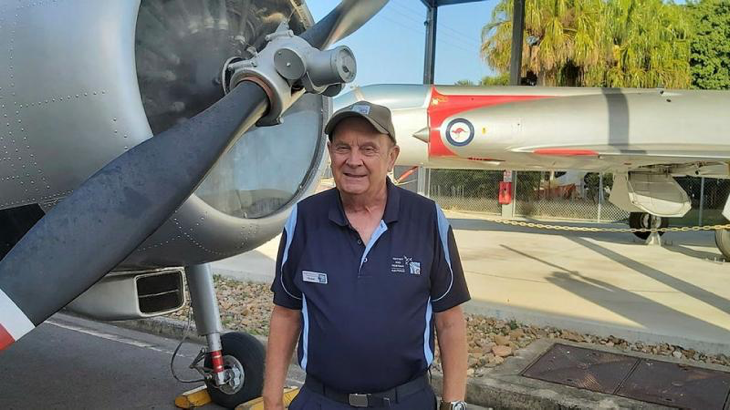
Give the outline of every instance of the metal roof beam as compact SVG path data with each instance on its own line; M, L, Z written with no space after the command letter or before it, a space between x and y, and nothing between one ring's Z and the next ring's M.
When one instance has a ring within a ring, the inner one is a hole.
M424 5L428 8L434 8L438 7L437 2L437 0L421 0Z

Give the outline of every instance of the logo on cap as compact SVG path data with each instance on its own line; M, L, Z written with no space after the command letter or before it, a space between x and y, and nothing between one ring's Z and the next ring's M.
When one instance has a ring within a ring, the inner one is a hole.
M369 115L370 113L370 109L371 107L367 105L353 105L351 111L357 112L363 115Z
M458 118L451 121L447 126L445 134L446 138L451 145L458 146L464 146L470 143L474 137L475 133L474 126L467 120L462 118Z

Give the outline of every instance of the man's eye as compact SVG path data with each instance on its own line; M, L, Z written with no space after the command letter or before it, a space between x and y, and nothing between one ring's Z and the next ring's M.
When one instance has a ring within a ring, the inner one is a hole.
M365 155L372 155L376 153L377 152L374 147L365 147L361 150L363 151Z
M345 153L349 152L349 147L341 146L339 146L335 148L335 151L338 153Z

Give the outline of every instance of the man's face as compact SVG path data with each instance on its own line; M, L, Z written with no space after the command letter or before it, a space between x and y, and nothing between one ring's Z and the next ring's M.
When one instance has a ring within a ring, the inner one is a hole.
M332 140L328 145L332 171L337 188L343 193L352 195L375 194L383 185L388 172L392 169L399 152L399 147L392 142L388 135L379 133L367 120L357 117L352 117L341 121L336 127Z

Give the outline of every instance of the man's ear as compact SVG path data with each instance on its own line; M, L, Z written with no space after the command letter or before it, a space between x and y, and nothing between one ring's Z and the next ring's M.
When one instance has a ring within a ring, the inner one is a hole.
M388 170L393 172L394 165L399 155L400 151L400 147L396 144L397 145L394 145L390 151L389 166Z

